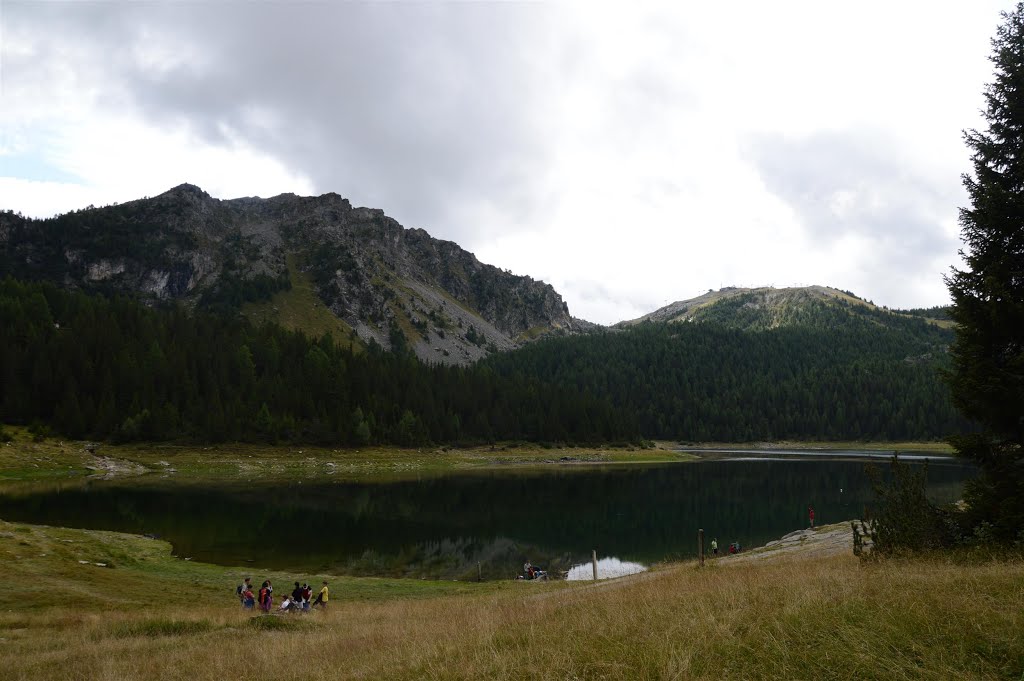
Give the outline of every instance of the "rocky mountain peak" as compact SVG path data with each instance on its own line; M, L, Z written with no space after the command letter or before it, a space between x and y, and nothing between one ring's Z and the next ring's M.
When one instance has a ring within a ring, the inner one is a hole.
M219 201L195 185L184 183L152 198L65 215L43 221L0 215L0 263L15 276L31 279L48 278L68 287L129 293L147 298L240 311L257 319L274 320L317 333L325 329L358 337L360 342L410 350L426 361L465 363L546 334L574 333L590 326L571 317L563 299L550 285L488 266L453 242L435 239L422 229L407 229L379 209L354 206L335 192L309 198L284 193L269 199L250 197Z

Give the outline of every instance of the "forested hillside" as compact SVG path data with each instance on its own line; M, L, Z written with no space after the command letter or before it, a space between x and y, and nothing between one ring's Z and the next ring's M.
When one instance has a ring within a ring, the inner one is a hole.
M67 436L120 439L281 440L348 444L381 443L408 445L501 439L589 442L648 438L736 441L768 439L936 439L969 427L955 412L939 373L952 332L916 317L871 309L852 316L836 305L817 303L805 305L786 326L765 329L739 299L724 300L706 310L701 323L643 323L622 331L546 340L465 368L424 365L407 352L357 351L327 335L315 340L272 324L256 326L238 317L187 311L176 305L152 310L129 298L110 298L63 291L50 284L27 284L9 279L0 283L0 420L19 423L40 422Z
M432 442L507 440L602 442L636 438L639 431L629 414L613 411L608 401L538 378L494 374L488 367L426 366L409 353L390 353L374 347L358 353L327 336L314 340L271 323L257 327L238 317L186 311L178 305L153 310L125 297L108 298L64 291L48 283L27 284L8 279L0 281L0 423L36 423L69 437L160 440L169 439L290 441L350 444L381 443L416 445Z
M504 377L543 377L595 397L609 399L620 412L636 417L645 437L709 441L745 441L765 439L936 439L969 427L954 411L938 369L946 364L951 332L916 317L865 308L856 315L847 314L840 305L808 304L785 326L767 329L759 322L764 311L746 307L738 297L707 309L704 323L647 323L598 336L546 340L511 354L489 358L484 364Z

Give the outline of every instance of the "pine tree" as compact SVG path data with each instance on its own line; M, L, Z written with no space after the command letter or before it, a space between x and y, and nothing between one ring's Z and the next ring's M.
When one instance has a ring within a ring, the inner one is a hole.
M962 178L970 197L971 207L961 209L960 221L966 270L954 270L946 280L954 302L950 313L957 325L956 337L951 349L952 367L949 377L956 408L979 425L979 432L953 440L959 454L978 461L982 475L968 487L967 496L976 523L989 522L995 539L1006 542L1018 540L1024 526L1024 1L1011 12L1003 13L1003 22L992 42L995 79L985 90L987 131L966 131L965 140L972 151L973 174Z

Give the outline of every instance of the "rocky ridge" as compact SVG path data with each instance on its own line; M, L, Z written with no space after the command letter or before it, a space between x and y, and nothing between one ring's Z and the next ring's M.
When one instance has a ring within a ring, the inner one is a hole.
M130 294L152 301L178 301L189 306L207 306L235 310L291 288L297 269L312 281L318 299L362 341L393 349L404 347L426 361L463 365L545 334L575 334L594 326L570 316L567 305L550 285L487 265L453 242L435 239L422 229L407 229L378 209L355 207L335 193L309 198L287 193L270 198L215 199L195 185L183 184L158 196L101 208L91 207L46 220L32 220L10 212L0 213L0 270L20 278L53 281L64 287Z

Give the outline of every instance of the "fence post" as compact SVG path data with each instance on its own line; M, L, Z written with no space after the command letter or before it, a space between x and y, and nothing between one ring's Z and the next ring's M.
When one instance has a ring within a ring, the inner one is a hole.
M596 550L592 550L592 555L593 577L594 581L598 581L598 567Z
M703 567L704 565L704 533L703 529L698 529L698 553L700 566Z

